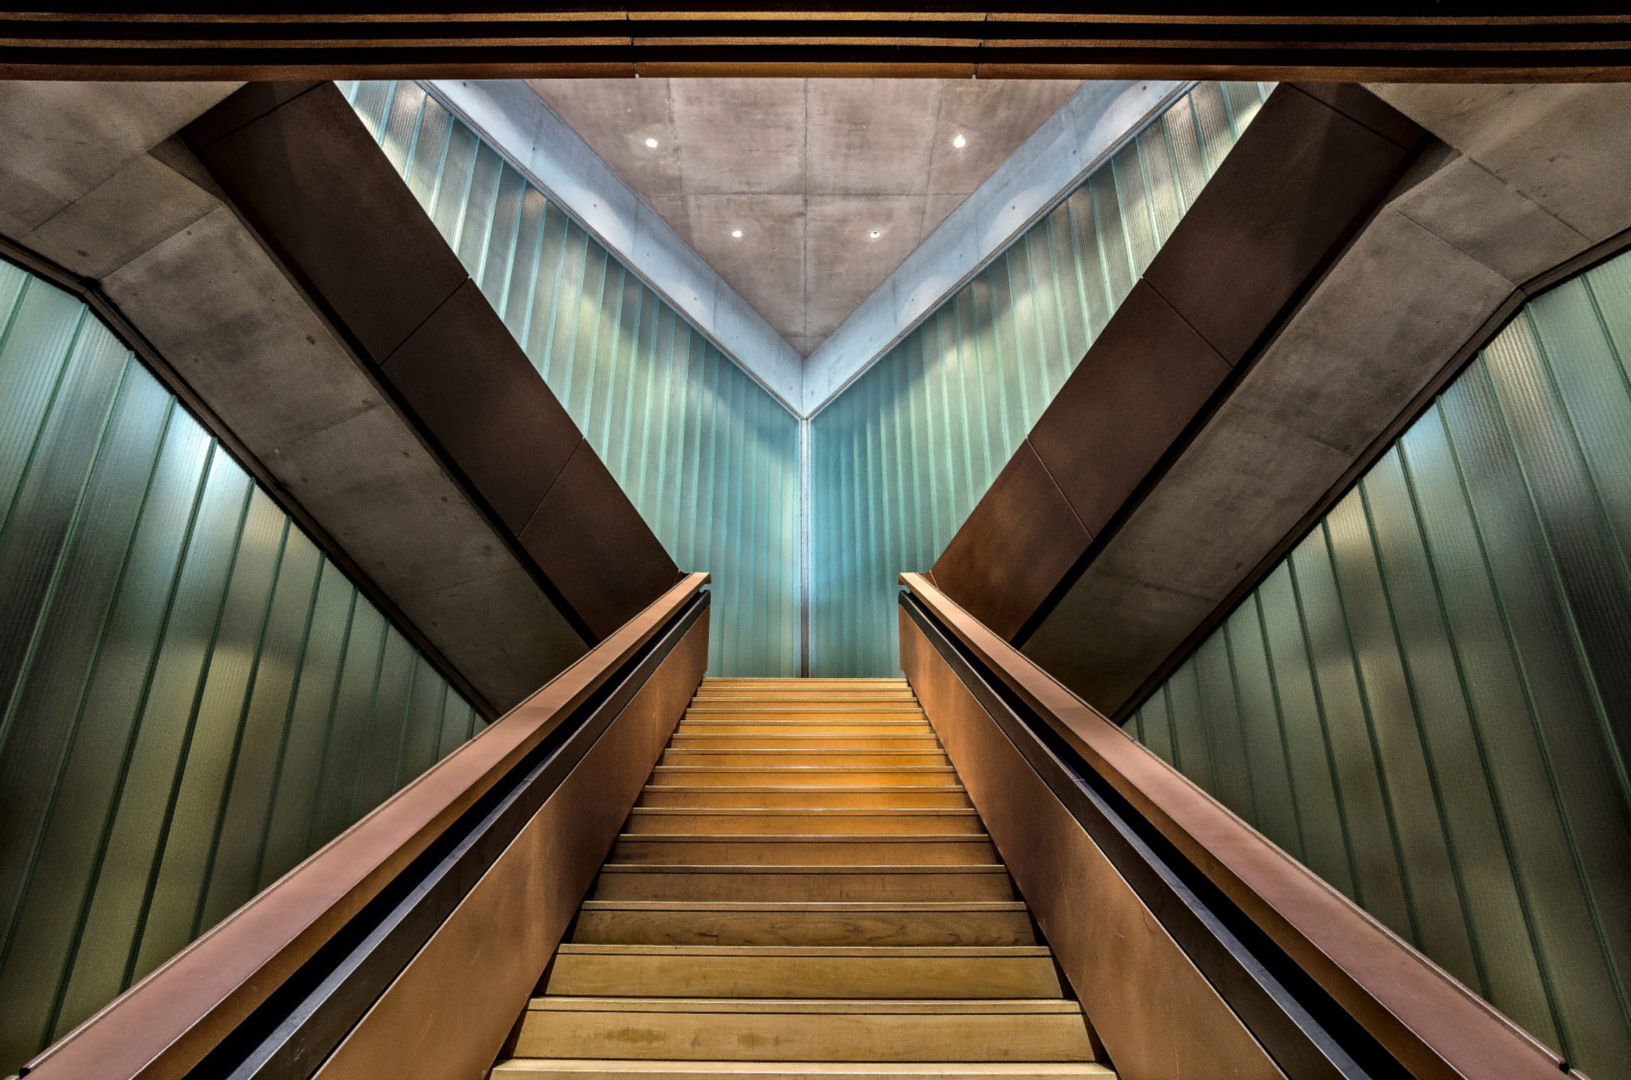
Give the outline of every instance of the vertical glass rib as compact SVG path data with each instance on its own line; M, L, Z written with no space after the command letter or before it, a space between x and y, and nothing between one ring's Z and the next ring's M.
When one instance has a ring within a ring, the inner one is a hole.
M1631 1055L1625 972L1631 961L1631 930L1621 902L1631 887L1631 804L1620 703L1631 699L1631 567L1631 377L1623 358L1631 339L1631 256L1622 256L1531 301L1216 634L1226 648L1244 734L1251 790L1228 801L1273 837L1291 836L1274 799L1289 794L1303 858L1400 932L1585 1071L1608 1075ZM1200 741L1187 724L1216 722L1210 693L1184 717L1194 659L1137 710L1137 733L1162 749L1152 717L1163 712L1177 734L1175 759L1200 779L1207 766L1184 750ZM1279 756L1251 735L1253 716L1267 709L1255 686L1271 687L1289 775L1262 767ZM1253 109L1256 95L1226 87L1229 122ZM1198 140L1214 166L1219 120ZM1262 630L1262 651L1243 648L1245 627Z

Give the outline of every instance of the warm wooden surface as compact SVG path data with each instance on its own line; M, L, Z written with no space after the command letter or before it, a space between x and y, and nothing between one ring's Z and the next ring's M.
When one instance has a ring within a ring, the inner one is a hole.
M1070 997L948 759L904 680L705 680L671 741L513 1038L514 1057L496 1066L494 1077L709 1076L713 1075L891 1077L934 1075L1110 1077L1078 1004Z

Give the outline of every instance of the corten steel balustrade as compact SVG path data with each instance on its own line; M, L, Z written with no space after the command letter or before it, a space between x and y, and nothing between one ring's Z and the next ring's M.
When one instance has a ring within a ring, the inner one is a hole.
M1093 709L939 591L924 574L902 574L901 665L1004 859L1121 1076L1414 1077L1471 1080L1527 1080L1580 1074Z
M707 656L708 574L688 575L556 678L24 1067L29 1078L119 1078L481 1075L494 1060L703 675Z

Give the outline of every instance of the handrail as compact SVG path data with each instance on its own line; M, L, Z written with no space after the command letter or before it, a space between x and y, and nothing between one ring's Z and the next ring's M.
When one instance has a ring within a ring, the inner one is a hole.
M1554 1080L1564 1074L1583 1080L1563 1060L1135 740L950 599L920 573L902 573L899 582L953 637L1139 814L1386 1051L1415 1076L1463 1080Z
M33 1080L78 1077L175 1078L193 1068L440 836L598 692L696 596L710 576L692 572L537 692L426 772L28 1064L22 1072Z

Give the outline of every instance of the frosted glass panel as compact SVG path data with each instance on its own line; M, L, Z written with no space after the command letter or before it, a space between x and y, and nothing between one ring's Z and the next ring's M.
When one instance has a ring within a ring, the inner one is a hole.
M798 420L470 129L412 82L339 83L465 267L655 534L681 568L707 570L713 575L709 672L718 675L794 675L799 666L798 529Z
M811 653L815 675L889 675L899 670L895 596L898 572L930 567L1065 381L1263 102L1266 85L1202 83L1183 96L943 304L812 421Z
M1631 1078L1631 908L1631 782L1631 377L1631 256L1621 256L1531 301L1254 593L1130 720L1131 732L1405 938L1598 1080Z
M10 264L0 263L0 932L0 1073L6 1075L269 883L473 733L478 716L80 300ZM350 680L338 694L336 672Z

